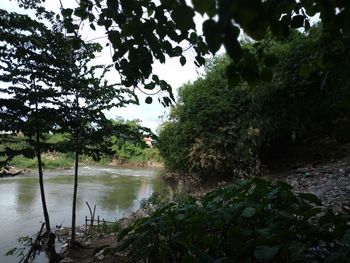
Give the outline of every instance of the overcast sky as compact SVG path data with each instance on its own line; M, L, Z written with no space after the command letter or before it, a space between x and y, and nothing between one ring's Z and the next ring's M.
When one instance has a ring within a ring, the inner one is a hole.
M160 117L167 113L169 109L163 107L157 100L157 95L153 96L153 104L146 104L144 101L146 97L142 92L136 91L140 101L140 105L130 105L124 108L113 109L105 114L110 118L122 117L125 119L140 119L143 125L150 128L155 132L161 123ZM194 64L194 52L190 50L185 53L187 60L186 66L181 66L179 62L179 58L167 59L166 64L155 63L154 68L154 73L169 83L172 87L175 95L177 94L177 89L183 84L196 79L200 70ZM91 30L87 24L83 28L82 33L83 39L90 40L95 38L104 37L105 33L104 29ZM13 0L0 0L0 9L4 9L10 11L14 11L20 13L28 13L28 11L18 8L17 2ZM110 48L105 48L96 60L96 64L105 64L107 65L112 63ZM59 0L46 0L45 7L59 13ZM113 68L107 78L112 82L117 80L118 73ZM63 4L65 8L72 7L72 3L74 5L75 1L69 0L62 0ZM95 41L98 41L104 46L106 42L106 38L102 38ZM196 18L196 20L200 20L200 18ZM198 22L197 25L202 24Z

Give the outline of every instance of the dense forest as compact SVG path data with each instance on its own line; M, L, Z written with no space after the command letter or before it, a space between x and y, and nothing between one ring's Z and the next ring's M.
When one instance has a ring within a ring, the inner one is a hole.
M140 103L135 90L142 88L151 92L144 101L149 104L158 102L171 109L169 120L162 125L157 143L168 173L204 179L230 180L229 184L197 197L189 196L173 199L167 196L155 196L144 203L153 209L149 214L115 230L117 242L99 248L94 252L111 256L114 261L139 262L348 262L350 255L349 207L344 206L340 212L324 206L317 195L295 191L285 182L270 179L266 171L277 164L297 158L318 159L331 149L339 149L350 141L349 132L350 4L346 1L289 0L285 1L171 0L154 1L150 0L79 0L74 8L66 8L61 0L60 15L46 9L42 0L18 0L19 6L35 13L36 17L0 10L0 96L1 166L6 166L23 157L36 160L44 222L38 236L41 246L35 241L29 245L27 253L19 255L25 263L35 258L36 250L45 250L51 263L63 260L55 246L56 236L51 227L44 184L45 153L69 154L74 164L74 181L69 249L73 250L81 247L76 231L76 211L80 159L87 157L97 161L104 156L115 155L122 159L146 155L157 156L154 152L145 153L144 136L152 136L149 129L141 127L137 122L112 121L106 118L105 112L113 108ZM193 50L195 65L204 66L205 71L198 79L180 88L177 103L170 85L154 73L154 63L166 63L169 57L178 58L180 65L188 63L185 53L189 49ZM92 63L103 47L98 43L84 41L80 31L83 23L93 30L104 30L110 47L113 65L96 65ZM119 74L119 83L110 83L105 76L111 70ZM195 15L202 15L201 31L196 29ZM223 46L226 54L207 59L209 54L215 55ZM8 254L19 253L16 248ZM319 22L312 24L312 17Z

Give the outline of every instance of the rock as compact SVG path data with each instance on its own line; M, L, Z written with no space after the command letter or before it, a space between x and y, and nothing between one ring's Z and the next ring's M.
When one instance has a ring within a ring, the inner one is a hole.
M343 205L349 205L350 201L349 199L350 185L350 162L345 160L350 160L350 156L346 156L343 160L332 161L312 166L308 165L293 170L287 171L283 174L275 178L278 180L283 180L291 184L296 192L311 192L317 195L321 200L326 208L333 209L334 212L339 212L342 208Z
M8 167L4 167L0 169L0 178L5 177L13 177L22 173L22 171L10 166Z

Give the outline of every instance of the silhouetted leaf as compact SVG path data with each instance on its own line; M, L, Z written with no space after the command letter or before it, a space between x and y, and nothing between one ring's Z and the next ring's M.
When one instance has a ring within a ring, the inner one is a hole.
M179 5L172 11L171 16L181 31L186 31L194 27L195 25L193 20L194 14L194 12L192 8L186 5Z
M145 101L147 104L151 104L153 100L152 97L146 97Z
M65 17L71 17L71 16L73 13L73 9L67 8L62 10L62 15Z
M186 63L186 58L183 56L181 56L180 59L180 63L183 67Z
M221 45L222 41L217 23L212 19L207 19L203 24L203 32L205 36L206 41L208 45L209 50L214 54L218 51Z
M296 15L292 17L291 22L291 27L294 28L299 28L304 26L304 16L302 15Z
M193 5L195 10L199 12L199 13L203 15L206 13L210 17L214 16L216 11L215 8L215 0L192 0Z

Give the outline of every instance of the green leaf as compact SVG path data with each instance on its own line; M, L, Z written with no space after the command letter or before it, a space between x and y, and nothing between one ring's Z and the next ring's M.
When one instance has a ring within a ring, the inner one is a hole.
M193 20L194 14L195 16L193 9L190 7L186 5L179 5L172 11L171 16L171 17L177 25L180 30L185 31L195 27L195 25Z
M147 104L151 104L153 100L152 97L148 96L145 100L145 101Z
M274 247L266 246L257 246L254 251L254 256L261 262L270 262L277 254L281 246L272 246Z
M242 217L248 218L253 217L256 213L256 209L252 207L248 207L244 209L241 215L242 215Z
M15 254L17 250L17 248L15 247L11 249L4 254L6 256L11 256L15 255Z
M147 12L148 16L151 17L153 15L154 11L153 9L149 8L148 7Z
M181 56L180 59L180 63L183 67L186 63L186 58L183 56Z
M303 199L315 204L321 206L322 204L321 200L315 195L311 193L299 193L299 196Z

